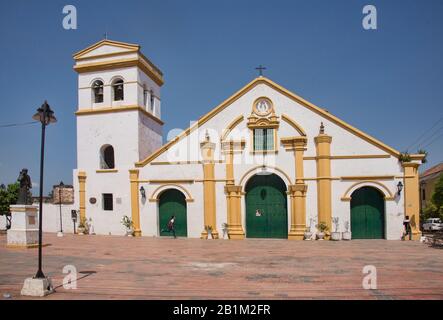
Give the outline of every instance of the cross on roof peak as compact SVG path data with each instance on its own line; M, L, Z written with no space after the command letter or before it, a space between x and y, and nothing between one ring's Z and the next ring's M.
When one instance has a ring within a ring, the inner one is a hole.
M259 65L259 66L255 68L255 69L259 71L259 76L263 76L263 70L266 70L267 68L261 65Z

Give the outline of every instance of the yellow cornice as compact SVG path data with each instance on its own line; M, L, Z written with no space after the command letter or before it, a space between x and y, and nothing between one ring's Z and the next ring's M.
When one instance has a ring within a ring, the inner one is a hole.
M427 156L424 154L410 154L411 161L412 160L422 160Z
M140 106L136 105L127 105L129 106L108 107L104 107L93 109L80 109L74 113L78 116L89 115L93 114L112 113L130 111L138 110L147 116L161 125L164 125L163 121L158 118L145 110Z
M247 142L243 139L239 140L227 140L221 141L221 148L223 153L229 153L242 152L245 147L246 143Z
M235 93L212 110L203 116L192 126L183 132L173 140L172 140L160 148L147 158L135 164L138 167L143 167L168 149L173 145L188 135L197 128L201 126L249 91L256 86L260 84L265 84L304 106L310 110L320 115L357 136L378 147L392 155L398 158L400 154L398 151L384 144L378 140L366 134L329 113L323 109L305 100L297 95L278 85L272 81L262 76L253 80L241 89Z
M324 142L327 143L331 143L332 141L332 137L324 134L321 134L315 137L314 138L315 143L320 143Z
M133 58L118 59L106 61L96 62L81 64L76 64L73 68L76 72L81 73L97 71L128 67L135 66L139 68L143 71L156 83L160 86L164 84L163 76L159 69L148 60L138 57Z
M137 180L137 182L142 183L149 183L153 184L164 183L170 183L168 184L177 183L187 183L192 184L196 181L193 179L153 179L149 180Z
M419 163L409 162L403 162L402 165L405 169L407 167L418 168L420 164Z
M118 169L100 169L95 171L97 172L95 173L117 173L118 171Z
M308 139L304 136L299 136L301 137L282 137L280 140L286 150L306 150L307 140Z
M357 159L376 159L389 158L392 156L388 154L384 155L379 154L381 155L345 155L329 156L328 158L332 160L338 160ZM314 156L307 156L302 159L306 160L316 160L320 157Z
M86 54L94 50L99 47L104 45L108 45L122 48L130 50L134 50L138 51L140 48L140 46L136 44L132 44L128 43L105 39L102 40L91 45L84 49L77 52L73 54L73 59L77 60Z
M101 58L105 58L124 55L135 53L139 52L138 51L137 49L130 49L132 50L118 52L114 52L101 54L92 56L84 57L80 57L74 60L79 61L83 61Z
M343 176L342 175L341 180L392 180L396 177L393 175L384 175L382 176Z

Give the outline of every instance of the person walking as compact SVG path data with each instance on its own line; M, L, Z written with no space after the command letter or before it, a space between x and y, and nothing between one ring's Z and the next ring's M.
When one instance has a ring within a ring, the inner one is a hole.
M174 238L178 238L176 237L175 228L175 217L173 214L167 224L167 229L162 229L161 232L168 232L173 234Z
M410 220L409 216L406 216L403 222L404 230L402 238L403 242L405 240L407 235L409 235L409 240L413 239L412 238L412 236L410 224Z

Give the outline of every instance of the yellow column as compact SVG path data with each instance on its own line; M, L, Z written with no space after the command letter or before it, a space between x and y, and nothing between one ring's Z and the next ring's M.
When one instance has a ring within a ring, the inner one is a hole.
M331 197L331 175L330 152L330 146L332 141L332 137L325 134L323 124L322 124L319 135L313 139L316 143L317 165L317 191L318 213L318 222L325 222L331 231L332 220Z
M82 171L78 171L79 189L79 199L80 217L80 221L86 219L86 195L85 191L86 177L86 172Z
M203 177L204 199L204 226L212 226L212 236L216 239L218 239L218 232L216 228L216 203L215 180L215 168L214 157L215 143L209 142L209 136L207 136L205 141L200 144L202 152L203 162L203 171L204 179ZM206 238L208 234L205 227L201 234L201 238Z
M290 151L290 150L294 151L295 178L294 176L295 185L288 186L288 190L291 200L291 227L288 235L288 239L295 240L303 240L306 227L306 198L307 186L304 182L304 175L303 156L306 149L307 139L306 137L290 137L281 139L282 143L286 150Z
M244 239L245 235L244 231L242 227L241 218L241 186L235 186L234 169L234 154L242 152L245 146L245 141L232 141L222 141L222 149L225 154L226 160L226 180L225 191L227 202L227 219L229 239Z
M133 223L134 231L134 236L141 236L140 222L139 203L139 184L138 180L139 176L139 170L137 169L133 169L129 170L130 181L131 201L131 218Z
M307 185L303 184L297 184L289 186L289 192L291 200L291 227L290 231L288 235L288 239L293 240L303 240L306 227L306 204L305 206L306 199Z
M420 199L419 190L419 179L418 170L419 164L417 163L407 162L402 164L404 171L404 195L405 215L409 216L412 232L412 240L419 240L421 236L419 220L419 214L420 210L419 203Z
M224 187L227 196L228 210L228 231L229 239L239 240L245 238L245 233L242 227L241 216L241 206L242 186L228 185Z

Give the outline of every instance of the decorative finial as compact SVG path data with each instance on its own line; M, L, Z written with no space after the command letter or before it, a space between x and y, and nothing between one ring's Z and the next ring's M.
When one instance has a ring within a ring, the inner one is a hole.
M105 32L104 35L103 35L105 40L109 39L108 38L108 34L109 33Z
M209 130L206 130L205 135L205 139L208 143L210 141L210 137L208 131Z
M259 76L263 76L263 70L265 70L268 68L261 66L263 65L259 65L259 67L254 68L259 71Z
M325 128L323 122L321 122L320 131L319 133L322 134L326 133L325 132Z

